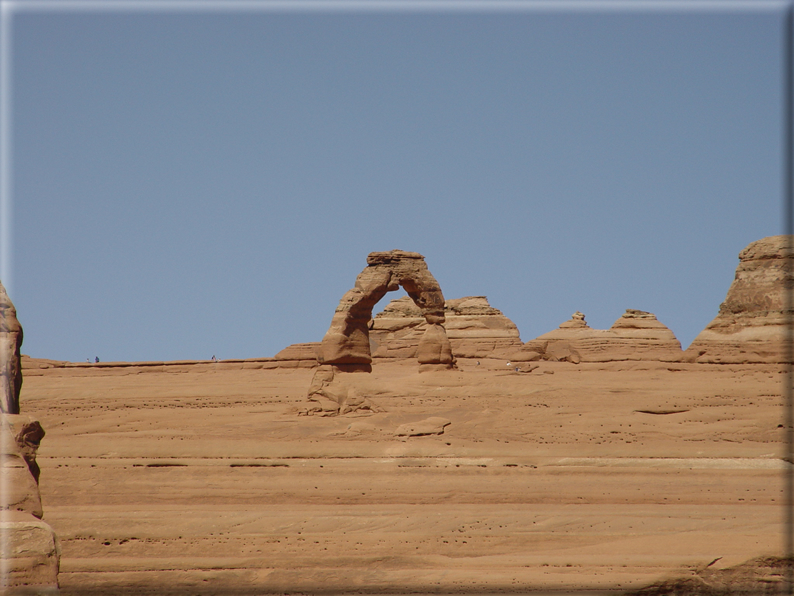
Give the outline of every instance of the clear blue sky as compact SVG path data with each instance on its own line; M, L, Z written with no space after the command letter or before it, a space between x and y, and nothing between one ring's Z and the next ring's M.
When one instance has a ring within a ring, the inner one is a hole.
M365 266L368 252L398 248L422 253L447 298L482 294L516 323L525 342L556 327L579 309L593 328L607 328L628 308L652 311L687 346L716 314L733 278L738 252L752 241L782 232L782 5L715 3L696 11L663 4L659 10L567 3L558 8L525 3L501 11L392 3L385 9L276 10L259 3L224 11L222 2L206 10L112 10L112 1L73 11L23 2L7 5L10 76L13 238L3 276L25 332L23 353L52 359L159 360L272 356L288 344L322 339L340 298Z

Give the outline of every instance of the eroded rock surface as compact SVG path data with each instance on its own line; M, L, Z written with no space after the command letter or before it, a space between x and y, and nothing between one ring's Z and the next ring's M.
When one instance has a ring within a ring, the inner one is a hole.
M2 449L2 469L6 490L0 494L0 506L4 511L11 510L24 512L41 519L43 513L38 488L39 468L36 462L36 453L44 432L39 422L28 416L5 414L0 421L0 449Z
M752 243L739 253L739 264L725 300L720 306L718 314L695 339L686 351L685 358L691 362L718 363L777 363L785 361L784 340L786 321L786 280L790 278L793 262L791 249L792 237L782 235L764 238Z
M43 513L38 483L40 470L36 460L36 452L45 433L39 422L31 417L19 414L20 393L22 384L21 346L24 334L16 315L16 310L4 287L0 284L0 539L0 566L3 570L2 589L7 588L10 593L56 593L60 554L57 538L50 526L41 520Z
M341 372L335 366L324 365L317 368L308 391L308 400L312 403L299 412L305 415L336 416L362 411L375 412L380 411L378 407L369 400L351 380L355 373Z
M444 298L438 283L429 271L423 257L419 253L394 250L386 252L372 252L367 258L368 265L356 279L355 286L342 297L334 315L329 329L321 343L318 361L322 364L369 366L372 360L370 345L369 326L374 305L388 292L403 287L419 310L428 327L423 334L422 347L423 364L436 364L450 366L454 363L444 327Z
M430 417L419 421L400 425L394 432L394 436L401 437L436 435L440 435L444 433L445 427L451 424L450 420L440 417Z
M584 319L584 315L577 311L570 320L563 323L557 329L528 342L520 349L511 354L511 360L515 362L541 360L578 362L602 362L636 360L646 360L671 362L680 361L683 354L680 343L671 331L651 313L632 309L628 309L608 330L591 329Z
M291 344L276 354L274 358L278 361L289 360L312 360L316 361L318 357L320 344L319 342L311 342L307 343Z
M501 357L522 345L516 325L499 310L490 306L485 296L473 296L448 300L445 304L445 328L453 356L463 358ZM409 358L416 356L422 336L427 330L428 326L420 310L408 296L393 300L373 320L370 329L370 339L375 357Z
M22 383L21 356L20 349L23 339L23 333L22 328L17 318L15 308L1 282L0 285L0 413L19 414L19 399Z
M60 555L57 539L51 527L41 520L43 513L38 484L39 472L36 455L44 431L38 421L29 416L4 414L0 418L0 469L2 489L0 493L0 528L3 538L0 554L0 563L7 572L4 585L13 591L25 589L56 590Z
M58 594L58 580L59 562L61 553L58 540L51 527L46 523L39 519L15 512L4 512L0 522L0 534L5 539L0 546L0 557L6 573L4 580L8 590L1 593L8 594L53 595Z

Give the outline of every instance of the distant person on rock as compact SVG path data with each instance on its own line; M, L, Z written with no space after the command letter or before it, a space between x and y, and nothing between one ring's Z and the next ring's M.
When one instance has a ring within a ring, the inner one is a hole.
M95 363L99 363L100 361L98 357L99 356L95 357Z
M211 360L214 362L217 362L217 359L215 355L213 355Z

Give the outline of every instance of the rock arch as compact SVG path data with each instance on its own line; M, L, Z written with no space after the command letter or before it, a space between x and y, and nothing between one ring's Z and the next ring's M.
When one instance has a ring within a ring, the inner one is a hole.
M420 309L428 325L417 350L417 359L421 365L433 365L441 367L453 367L454 361L450 344L444 326L445 319L444 310L445 302L440 286L428 269L422 254L398 250L386 252L373 252L367 256L367 267L356 277L355 286L342 297L337 307L329 329L322 341L318 359L320 364L371 370L372 358L369 337L369 324L372 317L372 309L386 293L402 287Z

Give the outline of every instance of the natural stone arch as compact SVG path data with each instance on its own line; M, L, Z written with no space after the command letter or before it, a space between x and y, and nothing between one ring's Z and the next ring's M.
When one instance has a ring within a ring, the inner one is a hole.
M450 344L444 326L445 319L444 310L445 302L439 283L429 271L422 254L397 250L386 252L373 252L367 256L367 266L356 279L355 286L344 295L336 309L329 329L322 341L319 356L319 364L363 368L369 371L372 360L369 337L369 327L373 308L387 292L403 288L420 309L429 325L417 349L417 359L421 365L436 365L442 367L452 367L454 362Z

